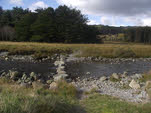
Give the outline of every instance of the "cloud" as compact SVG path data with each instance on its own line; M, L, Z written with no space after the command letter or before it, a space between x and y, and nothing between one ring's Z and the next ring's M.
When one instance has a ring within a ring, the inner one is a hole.
M65 5L76 7L81 9L87 13L94 14L102 15L103 14L121 15L125 15L129 16L141 14L147 14L149 13L151 9L150 4L151 4L151 0L56 0L59 2L57 3L63 4L67 4Z
M47 8L49 6L42 1L38 1L38 2L32 4L29 8L31 11L34 11L39 8Z
M10 0L10 4L21 5L23 4L23 1L21 0Z
M115 24L119 22L114 22L116 21L114 20L119 21L117 20L122 21L126 23L131 23L134 25L151 25L150 18L151 20L151 9L150 4L151 6L151 0L55 0L60 4L65 4L69 6L75 7L79 9L84 13L102 17L100 22L106 24ZM108 17L112 17L113 18L108 18ZM121 19L123 20L118 20ZM146 19L143 19L144 18Z
M91 20L87 23L90 25L99 25L100 23L94 20Z

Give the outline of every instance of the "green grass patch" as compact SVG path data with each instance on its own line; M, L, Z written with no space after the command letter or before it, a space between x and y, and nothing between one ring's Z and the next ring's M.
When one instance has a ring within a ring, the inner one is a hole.
M94 94L96 95L93 95L86 99L82 101L83 107L84 105L87 112L88 113L150 113L151 108L151 104L150 103L148 104L143 105L141 104L137 105L137 104L128 103L123 101L118 100L118 99L107 96L103 96L98 94Z

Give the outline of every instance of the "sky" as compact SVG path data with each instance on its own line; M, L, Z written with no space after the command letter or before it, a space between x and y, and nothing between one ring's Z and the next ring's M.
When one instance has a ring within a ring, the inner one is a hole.
M64 5L64 4L70 7L76 8L81 10L82 13L88 16L89 20L88 24L100 24L114 26L151 26L151 0L0 0L0 6L2 6L4 10L5 9L11 9L11 8L16 6L20 6L24 8L28 8L33 11L37 8L44 8L51 7L56 8L60 5Z

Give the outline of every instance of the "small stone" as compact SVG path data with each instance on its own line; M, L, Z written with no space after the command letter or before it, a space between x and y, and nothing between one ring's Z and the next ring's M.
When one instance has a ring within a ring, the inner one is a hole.
M66 72L64 71L59 71L58 74L66 74Z
M52 83L52 80L46 80L48 81L45 83L50 84Z
M30 75L30 77L34 79L35 80L37 80L37 75L33 72L31 72Z
M1 75L2 77L5 76L6 76L6 72L3 72Z
M104 76L100 78L101 83L102 82L107 80L107 77Z
M122 81L119 82L121 83L119 84L124 85L124 82Z
M88 72L85 74L89 75L92 73Z
M22 77L22 80L26 80L27 79L27 75L24 73Z
M131 88L136 89L140 89L140 85L133 79L129 85Z
M147 81L145 85L145 90L151 89L151 81Z
M54 82L55 81L65 80L68 75L66 74L58 74L60 75L56 75L52 78L54 78Z
M56 82L52 82L49 87L50 90L56 90L58 86Z
M119 80L120 77L119 76L117 73L113 73L112 76L113 78Z
M29 88L31 86L27 83L21 83L20 86L24 88Z
M126 78L127 76L127 72L125 71L121 76L122 78Z
M6 57L5 60L8 61L8 57Z
M142 78L142 74L135 74L136 78L138 79Z
M10 74L10 78L14 80L15 79L18 77L19 73L16 71L10 71L9 74Z

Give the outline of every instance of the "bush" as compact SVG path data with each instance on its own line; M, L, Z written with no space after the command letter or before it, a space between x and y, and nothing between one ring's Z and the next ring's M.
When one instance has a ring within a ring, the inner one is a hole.
M135 57L136 56L134 52L129 48L118 48L114 49L113 53L114 57L119 58L126 58Z

